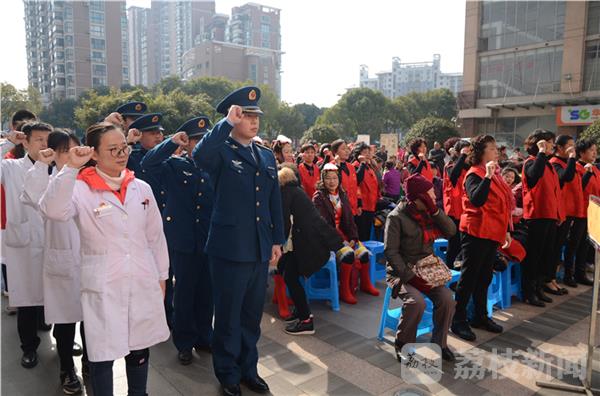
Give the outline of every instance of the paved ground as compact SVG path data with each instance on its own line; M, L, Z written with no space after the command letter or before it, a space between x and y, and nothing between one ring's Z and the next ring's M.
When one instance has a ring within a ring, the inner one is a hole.
M359 294L359 304L353 307L342 303L341 312L332 312L325 303L312 303L317 332L315 336L289 336L282 331L283 323L275 317L275 306L267 302L262 325L263 333L259 346L259 372L268 382L274 395L425 395L429 394L444 395L568 395L572 393L539 389L534 382L539 379L554 381L563 373L565 382L576 383L572 376L557 369L560 361L575 362L585 354L592 289L580 286L569 295L557 298L543 310L519 303L505 311L495 313L495 319L506 327L503 334L495 335L476 330L479 339L472 344L450 336L449 345L458 353L461 363L444 365L441 382L431 384L407 385L400 376L401 365L396 361L391 343L394 334L388 333L385 343L378 341L376 337L383 296L375 297ZM15 317L2 312L1 395L62 395L58 379L58 359L51 333L43 333L40 349L40 364L32 370L23 369L19 364L20 354ZM178 364L175 350L171 342L166 342L151 349L149 381L149 394L162 396L179 395L219 395L219 386L213 375L210 354L195 355L194 364L185 367ZM126 395L124 364L122 360L115 363L115 395ZM491 353L495 350L503 352L509 347L518 355L510 361ZM595 386L600 388L600 373L595 374ZM595 369L600 371L600 362L596 358ZM427 356L427 350L419 349L418 353ZM244 395L253 394L244 388ZM465 355L472 361L466 364ZM419 339L427 342L427 335ZM80 358L75 362L80 369ZM378 286L383 291L384 286L381 282ZM7 304L3 297L2 308Z

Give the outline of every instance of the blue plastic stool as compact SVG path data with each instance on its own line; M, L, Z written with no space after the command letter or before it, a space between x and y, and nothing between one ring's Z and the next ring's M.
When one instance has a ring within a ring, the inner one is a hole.
M386 275L386 268L385 264L382 264L377 261L378 255L382 256L384 252L384 243L377 241L364 241L363 244L370 252L369 258L370 262L369 273L371 281L374 284L379 280L385 279Z
M308 300L329 300L333 311L340 311L338 278L337 273L335 253L332 252L328 261L324 267L303 282L304 284L306 295Z
M520 300L522 300L521 273L521 268L519 263L515 262L509 262L506 270L501 273L502 301L500 305L501 309L509 308L512 304L512 296L516 296Z
M492 280L488 288L487 307L488 317L492 317L494 305L498 305L501 309L503 300L502 289L502 277L500 272L494 272ZM468 317L472 319L474 315L474 304L471 297L467 309L467 313Z
M433 252L436 256L440 258L445 262L446 262L447 253L448 247L448 243L447 239L439 238L434 241L433 248Z
M391 287L387 287L384 298L378 335L378 340L383 340L385 329L388 328L393 330L397 329L402 310L402 306L395 308L389 309L391 299L392 291ZM425 298L426 306L421 320L417 329L417 337L423 334L427 334L433 330L433 303L429 298ZM456 282L460 276L460 272L452 270L452 279L447 283L450 284Z

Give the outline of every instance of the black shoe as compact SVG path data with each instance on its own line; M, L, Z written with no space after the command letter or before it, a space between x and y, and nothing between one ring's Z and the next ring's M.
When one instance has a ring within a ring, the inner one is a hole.
M476 339L476 335L471 329L468 323L466 322L455 322L457 323L453 323L451 327L451 331L460 338L461 338L467 341L475 341Z
M570 287L576 288L578 285L574 278L571 276L565 276L562 283Z
M40 323L38 327L39 330L44 332L48 332L49 331L52 329L52 324Z
M313 320L314 319L310 318L303 321L299 320L294 323L292 323L286 327L284 331L288 334L295 335L311 335L315 333Z
M83 350L82 346L75 342L73 344L73 348L72 355L75 356L80 356L83 354Z
M33 351L35 352L25 352L22 357L21 361L21 365L25 368L31 368L35 367L38 363L38 359L37 352Z
M552 303L553 301L551 298L544 294L544 293L541 288L535 291L535 294L538 298L540 300L543 302L548 303Z
M63 392L68 395L78 394L78 393L82 392L82 385L77 376L74 369L73 369L68 372L61 372L60 376Z
M234 384L232 385L222 385L222 392L224 396L241 396L241 389L239 384Z
M559 296L564 294L566 294L560 291L563 289L554 289L550 287L546 286L544 286L543 289L544 292L550 294Z
M287 317L283 320L287 323L291 323L299 320L300 319L296 310L297 309L293 309L292 313Z
M594 283L592 278L591 278L586 274L582 274L580 275L576 275L575 277L575 281L580 284L588 286L592 286L593 284Z
M242 383L252 391L256 393L264 394L269 392L269 387L267 383L259 376L257 375L255 378L242 380Z
M503 331L503 327L494 322L491 318L487 317L482 320L475 321L470 323L470 326L476 328L485 330L494 333L502 333Z
M455 356L453 352L451 351L449 347L442 348L441 355L442 359L448 362L454 362L455 360Z
M544 302L540 300L536 294L535 293L531 293L529 294L524 294L523 297L523 302L527 303L533 306L540 307L544 307L546 306Z
M401 351L405 343L401 342L396 339L395 338L394 344L395 352L398 362L402 363L402 360Z
M179 362L183 365L187 365L191 364L193 359L193 355L191 350L186 350L182 351L179 351L178 356Z
M204 353L212 354L212 350L210 345L195 345L194 348L197 354Z

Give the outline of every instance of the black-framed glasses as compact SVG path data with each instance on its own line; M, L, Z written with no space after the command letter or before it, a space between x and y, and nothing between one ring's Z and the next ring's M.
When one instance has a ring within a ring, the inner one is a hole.
M128 145L120 148L118 147L114 147L108 150L110 152L111 156L116 158L121 156L123 155L127 156L131 153L132 149L131 146Z

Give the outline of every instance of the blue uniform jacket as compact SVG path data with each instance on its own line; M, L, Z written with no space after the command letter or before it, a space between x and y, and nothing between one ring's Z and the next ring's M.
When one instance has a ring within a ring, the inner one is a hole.
M134 172L136 178L138 178L148 183L151 187L160 211L164 208L166 201L166 193L160 183L158 176L149 170L142 168L140 164L143 159L148 152L149 151L145 149L138 143L134 145L127 163L127 168Z
M145 173L154 175L167 194L162 213L164 230L169 248L178 251L188 253L203 252L207 240L213 203L213 190L207 173L195 166L194 162L188 157L171 157L179 146L168 139L146 153L140 163L141 168Z
M202 138L193 151L194 161L209 173L215 190L214 208L206 248L206 254L227 260L239 262L270 261L273 244L284 244L283 223L281 201L275 158L270 150L252 143L258 163L253 158L250 149L241 145L229 136L233 127L224 119Z

